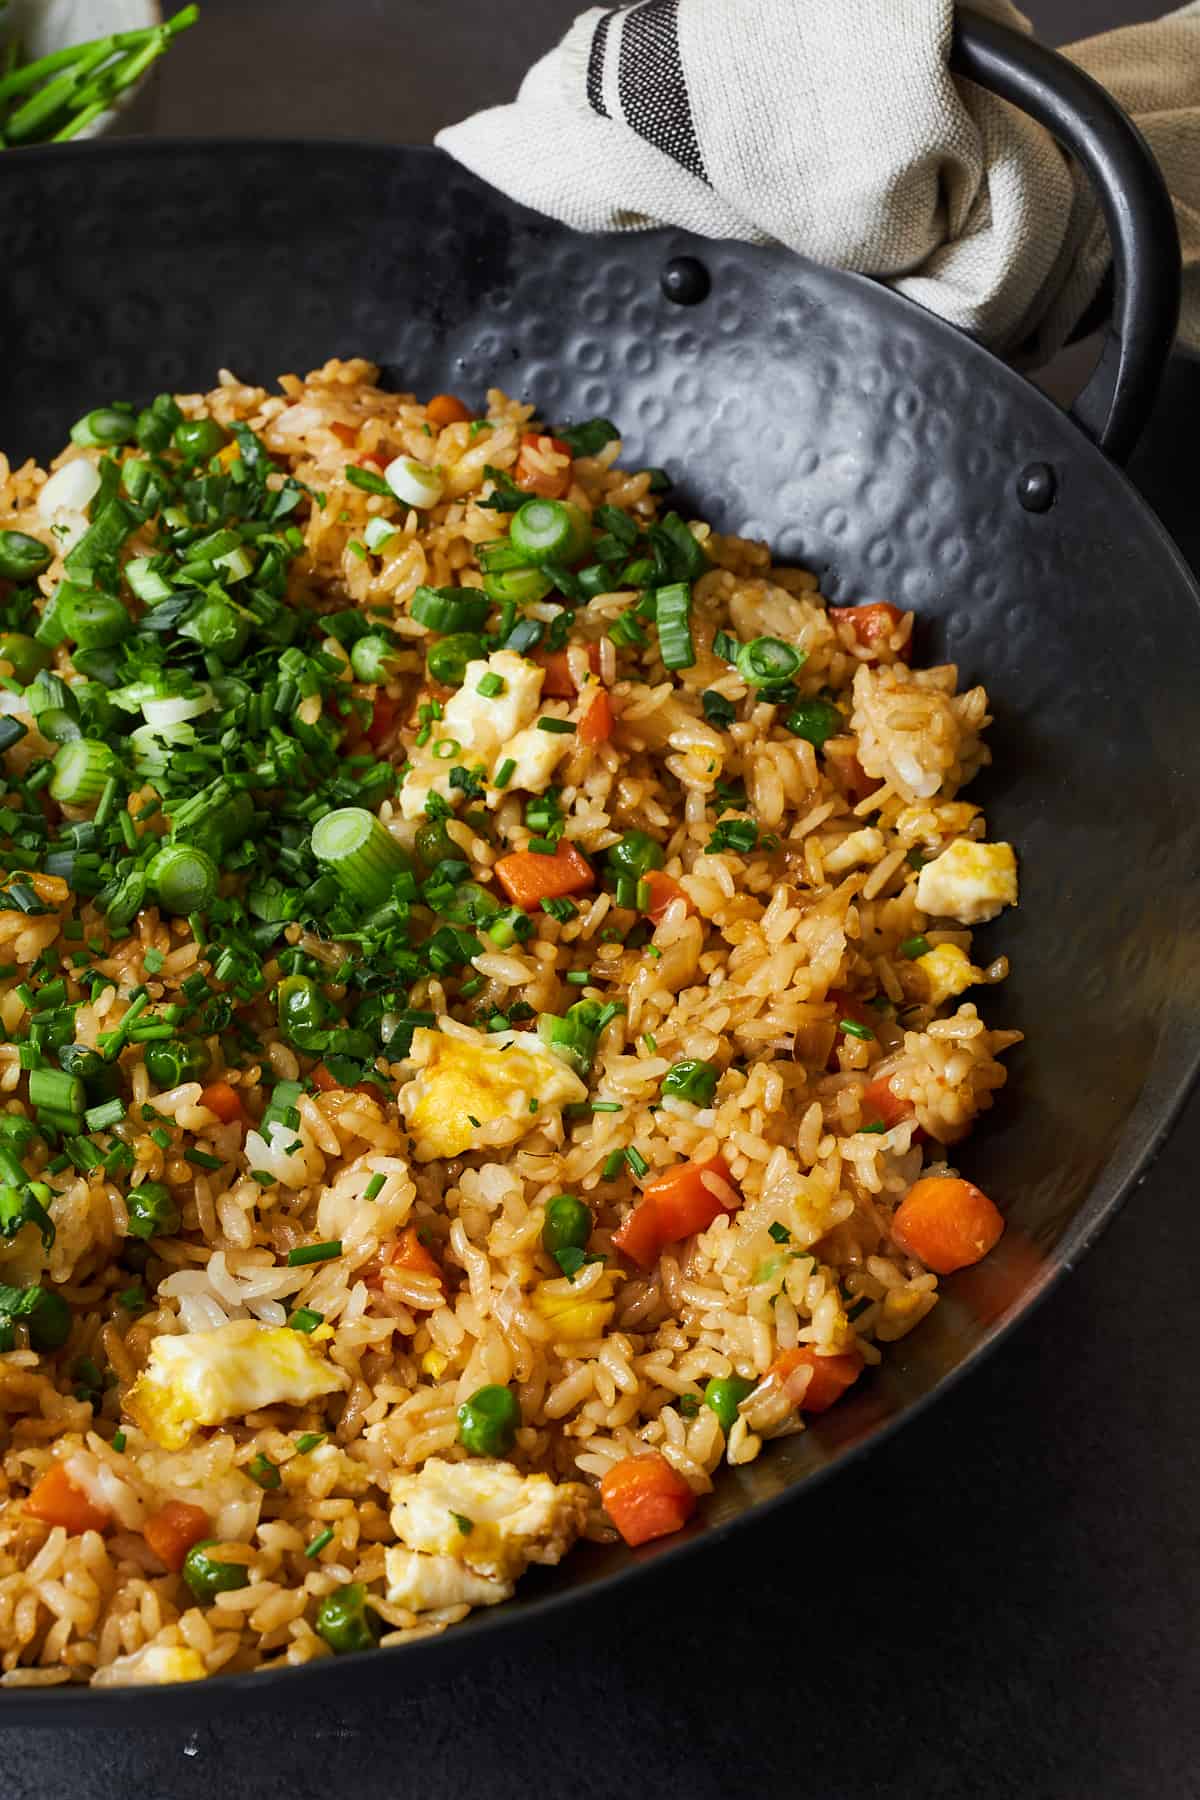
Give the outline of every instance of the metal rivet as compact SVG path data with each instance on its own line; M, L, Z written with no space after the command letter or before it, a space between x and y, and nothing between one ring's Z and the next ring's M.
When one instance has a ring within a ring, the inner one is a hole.
M679 256L670 260L663 269L660 278L661 291L667 299L679 305L693 305L705 300L711 288L711 277L705 265L693 256Z
M1039 462L1027 465L1017 474L1015 486L1018 500L1022 507L1030 512L1043 513L1049 510L1055 500L1057 488L1057 479L1053 468L1047 463Z

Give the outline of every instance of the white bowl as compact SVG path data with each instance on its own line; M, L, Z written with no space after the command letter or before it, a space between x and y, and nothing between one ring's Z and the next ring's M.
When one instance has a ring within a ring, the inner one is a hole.
M160 0L10 0L7 9L0 10L0 41L17 34L23 43L26 60L34 60L61 49L113 33L147 28L161 23ZM152 72L153 67L116 99L112 108L98 116L77 135L79 139L95 137L111 129L122 111L130 104Z

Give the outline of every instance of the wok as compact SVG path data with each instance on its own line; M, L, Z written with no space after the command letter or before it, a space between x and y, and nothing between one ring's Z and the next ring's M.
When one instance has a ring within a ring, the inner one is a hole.
M726 1471L688 1534L638 1551L584 1546L555 1571L532 1571L508 1606L476 1614L442 1638L357 1658L161 1690L12 1690L0 1697L0 1719L133 1722L397 1676L399 1659L455 1657L580 1596L725 1535L859 1455L975 1365L1082 1255L1149 1169L1200 1065L1200 700L1200 597L1174 546L1119 469L1147 418L1175 324L1180 258L1169 202L1148 152L1128 120L1087 78L1050 52L964 12L954 46L954 68L1027 109L1073 151L1100 193L1113 245L1112 316L1097 370L1070 417L971 340L870 281L812 266L780 250L690 239L673 231L583 239L506 201L432 151L336 143L166 142L13 152L0 159L0 239L9 249L0 299L0 444L11 455L52 453L86 404L209 385L219 365L262 380L355 352L377 359L397 387L478 395L493 381L532 400L550 421L605 413L623 427L627 457L670 467L687 512L772 543L777 557L811 565L837 601L889 598L916 611L922 660L953 660L992 695L994 767L973 788L996 837L1014 840L1022 857L1022 907L986 930L981 961L1004 951L1014 964L995 1016L1028 1032L1000 1103L960 1155L967 1172L1003 1202L1009 1230L987 1262L946 1282L939 1308L832 1412L742 1469Z

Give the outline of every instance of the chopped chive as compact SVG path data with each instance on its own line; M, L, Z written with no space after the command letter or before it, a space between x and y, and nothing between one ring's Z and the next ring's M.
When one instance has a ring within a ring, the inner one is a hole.
M85 1111L84 1117L89 1131L99 1132L120 1122L125 1116L125 1104L119 1097L114 1097Z
M185 1160L195 1166L212 1172L218 1170L223 1166L220 1158L190 1146L184 1153Z
M622 1103L598 1100L590 1102L590 1109L592 1113L619 1113L623 1111Z
M326 1441L327 1433L307 1432L300 1435L296 1443L296 1452L301 1455L308 1454Z
M376 1173L371 1176L363 1195L364 1200L374 1201L385 1185L385 1176L380 1173Z
M290 1328L304 1334L310 1333L324 1322L324 1314L316 1309L305 1307L300 1307L290 1316L287 1322Z
M111 1442L112 1448L118 1453L124 1452L127 1440L126 1435L123 1430L117 1430L113 1435Z
M516 761L510 757L506 757L497 768L493 784L498 788L506 787L516 768Z
M307 1558L315 1559L326 1546L332 1541L334 1534L332 1527L326 1527L306 1546L304 1554Z
M875 1034L870 1028L850 1019L840 1019L837 1029L841 1032L861 1040L874 1040Z
M915 960L929 953L931 947L928 940L924 935L919 934L902 941L899 947L900 955L909 960Z
M564 735L576 733L576 725L569 721L547 716L542 716L536 722L537 728L547 733Z
M649 1169L649 1164L635 1146L629 1146L624 1153L626 1162L634 1175L640 1178L646 1175Z
M301 1266L333 1259L341 1256L343 1249L342 1240L332 1240L313 1244L296 1246L288 1252L287 1263L289 1267Z
M602 1167L602 1179L611 1180L615 1178L624 1164L625 1160L625 1154L623 1149L617 1149L609 1153Z
M260 1452L247 1464L247 1473L263 1490L275 1490L281 1486L282 1478L278 1467L264 1454Z

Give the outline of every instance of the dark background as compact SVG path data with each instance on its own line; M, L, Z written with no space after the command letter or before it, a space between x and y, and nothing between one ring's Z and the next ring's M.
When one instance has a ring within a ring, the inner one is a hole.
M1086 1263L1000 1353L933 1411L846 1474L712 1551L548 1621L539 1639L508 1637L426 1676L402 1664L360 1697L125 1733L8 1729L0 1743L0 1792L17 1800L87 1793L89 1800L342 1800L394 1796L712 1798L755 1791L828 1800L1200 1796L1196 1623L1200 1586L1200 1462L1195 1435L1200 1369L1191 1346L1200 1233L1191 1149L1200 1113L1194 1104L1157 1168ZM137 129L187 134L336 135L419 142L462 113L509 96L530 60L551 44L576 9L560 0L203 0L204 18L176 49L130 119ZM1135 472L1194 556L1196 511L1185 432L1197 415L1198 365L1179 364ZM1136 0L1044 0L1032 9L1041 36L1060 43L1159 11ZM1051 379L1062 391L1081 366L1078 352Z

